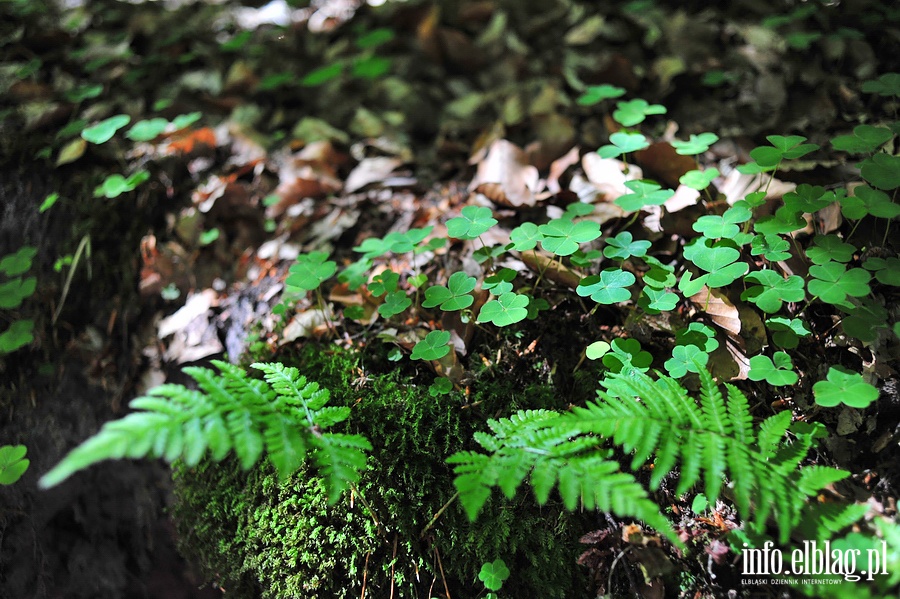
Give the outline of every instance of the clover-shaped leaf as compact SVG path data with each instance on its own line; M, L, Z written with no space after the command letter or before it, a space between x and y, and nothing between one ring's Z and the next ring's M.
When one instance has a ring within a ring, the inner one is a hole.
M485 232L499 222L492 217L492 213L489 208L477 206L465 206L461 212L461 216L451 219L447 223L448 236L459 239L474 239Z
M585 356L591 360L596 360L602 358L611 349L611 345L605 341L596 341L588 346L585 351Z
M491 562L483 564L479 573L478 577L484 584L487 589L493 591L499 590L502 586L503 582L509 577L510 572L505 563L502 559L498 559Z
M119 174L114 174L107 177L101 185L95 188L94 195L96 197L104 196L110 199L117 197L123 193L131 191L150 177L149 172L145 171L140 171L127 178Z
M37 248L32 246L23 246L14 253L9 254L0 259L0 271L11 277L20 275L26 272L31 268L33 259L37 253Z
M367 287L369 292L377 298L387 293L397 291L400 275L392 270L385 270L374 277L372 281Z
M14 309L19 307L25 299L33 295L36 288L36 277L23 278L19 277L15 278L0 284L0 309Z
M501 255L506 251L506 247L501 245L496 245L492 246L483 246L474 251L472 256L477 263L481 264L489 260L495 259Z
M634 181L626 181L625 186L630 189L633 193L623 195L615 199L615 203L627 212L633 212L641 209L646 206L653 205L661 205L674 195L674 191L670 189L664 189L659 185L651 181L643 180L636 180Z
M834 407L841 403L856 408L865 408L877 399L879 395L878 389L872 385L864 381L862 375L839 366L830 367L825 380L813 384L813 392L816 403L824 407Z
M632 256L639 257L645 256L647 251L651 246L651 242L646 240L634 241L631 233L627 231L623 231L614 237L607 239L607 245L602 252L607 258L614 259L624 260Z
M165 131L169 123L166 119L157 117L150 119L139 121L132 126L125 136L130 139L141 142L153 140L158 136Z
M745 213L741 210L733 211L729 210L723 215L705 215L700 217L692 226L693 229L709 239L727 238L731 239L738 235L740 228L737 223L743 222L747 219L740 220Z
M858 248L845 242L835 235L832 234L828 235L817 235L813 240L813 246L807 248L806 253L807 257L815 264L824 264L828 262L833 261L845 263L850 261Z
M367 281L372 265L370 261L365 259L361 259L343 268L343 269L338 275L338 280L343 283L346 283L348 287L351 291L355 291Z
M803 218L801 211L794 210L784 205L778 209L774 215L769 215L756 220L753 225L756 232L764 235L785 234L805 228L808 222Z
M648 148L650 144L646 137L639 133L616 132L610 135L609 140L611 144L603 146L597 150L598 154L604 158L613 158L620 155L642 150Z
M676 345L694 345L706 353L714 351L719 345L714 328L699 322L692 322L685 328L679 329L676 333Z
M528 314L529 297L511 292L505 292L496 299L488 302L481 308L477 320L478 323L492 322L499 327L510 325L525 319Z
M421 287L427 280L427 275L424 273L418 273L420 274L408 276L407 283L413 288L417 289Z
M831 144L835 149L853 154L866 154L873 153L885 143L893 137L893 132L889 129L885 127L878 127L864 124L854 128L852 135L844 135L835 137L831 140Z
M385 301L378 308L378 313L386 319L401 313L411 306L412 302L407 296L404 291L395 291L388 293L385 297Z
M508 268L501 268L499 271L485 278L482 285L483 289L488 290L494 295L500 296L504 293L511 291L513 287L512 282L518 274L514 269Z
M578 217L590 215L594 212L594 205L580 201L576 201L567 205L563 217L573 219Z
M450 350L449 342L451 334L447 331L434 330L428 333L425 338L418 342L413 348L410 358L414 360L438 360L448 354Z
M698 135L691 135L688 141L681 141L677 140L670 142L678 155L696 155L707 151L709 147L718 141L718 136L713 133L706 132Z
M447 394L451 392L453 388L453 383L447 377L437 377L429 387L429 395L435 397Z
M575 266L581 268L589 268L593 262L598 260L604 256L602 251L593 249L585 252L579 249L569 257L570 262Z
M642 371L647 371L652 362L652 356L649 352L642 350L640 342L632 338L617 338L612 341L611 347L611 351L605 354L602 359L603 364L613 372L619 372L627 365Z
M96 144L102 144L108 141L114 136L117 131L125 126L131 121L129 115L120 114L104 120L91 127L82 130L81 137L87 141Z
M849 310L849 314L840 323L846 334L867 343L876 340L881 329L887 328L888 312L880 302L873 301L868 298L861 298L858 305Z
M600 304L612 304L627 301L631 296L631 292L626 288L635 283L636 279L632 273L619 269L606 269L598 275L593 275L583 278L576 289L576 293L582 297L590 296L596 302Z
M758 283L760 285L752 286L742 293L741 298L756 304L763 311L769 313L777 312L781 307L783 302L799 302L805 298L804 281L801 276L793 275L786 278L772 270L763 270L750 273L745 276L744 280Z
M885 190L892 190L900 187L900 156L895 156L882 152L870 157L859 164L861 177L874 187Z
M601 232L597 222L589 220L584 220L576 222L566 218L559 218L539 227L539 231L545 238L540 242L543 249L559 256L567 256L577 251L580 243L592 241L600 236Z
M641 295L638 299L638 305L647 312L653 314L657 314L663 311L669 311L674 309L679 301L679 297L675 294L664 290L646 286L643 290Z
M289 268L289 275L285 281L286 286L308 291L316 289L326 280L336 272L336 262L327 260L328 254L319 250L297 256L297 261Z
M900 215L900 205L894 203L886 193L872 188L866 185L862 185L854 188L854 195L840 198L841 210L844 217L855 220L859 220L869 214L881 218L893 218Z
M793 370L793 365L790 357L787 353L778 351L774 355L774 361L767 356L763 355L758 355L749 359L750 369L747 377L754 381L766 380L770 385L777 386L793 385L799 380L799 376Z
M475 287L477 283L476 279L467 275L463 272L455 272L449 278L447 287L437 285L426 289L425 296L422 306L428 308L439 306L442 311L456 311L469 307L474 302L474 298L469 294Z
M681 184L693 189L701 191L709 186L715 178L719 177L721 173L715 168L710 168L703 170L690 170L678 179Z
M784 194L783 201L786 208L792 212L805 213L814 213L825 208L837 199L833 192L828 192L823 186L814 186L807 184L801 184L794 190Z
M747 272L749 265L743 262L734 262L740 257L740 252L732 246L725 240L714 243L709 238L698 238L684 248L684 257L709 274L706 283L709 287L721 287L729 284Z
M782 237L774 234L768 235L757 235L753 237L751 244L751 255L758 255L762 254L765 259L771 262L787 260L791 255L788 251L790 248L790 243Z
M530 295L525 294L529 301L527 309L528 311L527 320L535 320L541 311L550 309L550 305L548 301L543 298L536 298Z
M864 82L862 85L862 91L869 93L875 93L884 96L900 96L900 73L887 73L882 75L877 79Z
M694 345L680 345L673 348L672 358L666 361L664 365L670 376L674 378L680 378L686 375L688 371L696 373L700 373L700 369L705 368L709 360L709 355L698 347Z
M677 279L674 274L675 267L672 265L665 264L652 256L644 256L643 259L650 267L649 271L644 272L642 280L644 284L655 289L662 289L676 286Z
M30 319L15 320L11 324L0 336L0 354L7 353L11 353L31 343L34 339L33 331L34 329L34 321Z
M646 101L642 99L635 99L628 101L617 103L617 108L613 113L613 119L625 127L630 127L638 124L644 121L648 115L666 114L667 110L664 106L656 104L651 105Z
M625 89L607 84L596 86L588 86L584 93L576 100L577 104L584 106L588 106L596 104L604 100L619 97L625 94Z
M526 222L512 230L510 234L510 238L512 247L520 252L534 249L539 241L543 240L543 236L540 232L539 227L535 224L530 222Z
M391 243L385 239L375 238L366 238L360 245L353 248L353 250L363 254L363 260L371 260L374 258L379 257L390 251Z
M0 448L0 485L10 485L18 481L27 469L30 463L25 457L27 450L24 445L5 445Z
M895 257L883 258L876 257L867 259L862 266L867 270L875 273L875 277L877 281L883 284L893 286L900 286L900 258ZM1 271L3 266L0 266Z
M768 328L772 333L773 342L779 347L787 349L795 349L799 344L799 338L812 334L803 321L797 318L774 317L766 320L766 324Z
M855 268L848 271L844 265L836 262L830 262L823 265L816 265L809 268L809 273L813 278L809 281L807 286L809 293L827 303L843 306L852 307L846 300L847 296L860 297L870 294L869 282L872 276L866 271L859 268Z

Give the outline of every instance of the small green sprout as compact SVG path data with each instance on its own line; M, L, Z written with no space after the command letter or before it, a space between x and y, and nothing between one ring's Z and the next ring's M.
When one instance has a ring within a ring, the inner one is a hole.
M436 330L428 333L424 339L420 341L414 346L410 357L414 360L437 360L443 357L449 353L450 349L449 343L450 339L450 332Z
M839 366L833 366L829 370L824 381L819 381L812 386L816 404L825 407L834 407L841 403L851 407L864 408L868 406L878 398L879 394L877 388L864 381L862 375L851 371Z
M770 385L776 386L795 385L800 378L793 370L793 365L790 356L784 352L779 351L774 353L773 360L764 355L758 355L750 358L750 370L747 377L751 380L756 381L766 380Z
M488 302L481 308L477 319L477 323L492 322L497 326L502 327L524 320L528 314L527 307L529 303L529 297L511 292L505 292L496 299Z

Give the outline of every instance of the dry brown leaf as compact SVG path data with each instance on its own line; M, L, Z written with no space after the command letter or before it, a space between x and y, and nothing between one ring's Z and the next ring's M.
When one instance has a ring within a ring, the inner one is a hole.
M577 287L581 280L581 276L577 273L555 260L543 254L530 251L526 251L521 254L522 261L534 271L538 273L543 272L544 278L573 289Z
M678 154L669 142L656 142L646 149L636 152L635 159L644 169L647 173L653 176L666 186L675 189L679 184L679 178L687 172L696 168L696 163L691 157Z
M738 310L730 300L719 290L711 290L705 285L698 293L690 297L690 301L698 311L707 314L714 323L732 335L739 336L742 330L740 314Z
M479 164L475 177L469 186L469 190L483 194L496 204L513 207L532 206L536 203L534 195L538 190L539 176L538 169L529 164L525 152L515 144L502 139L492 143L485 159Z
M614 159L603 158L595 152L589 152L582 157L582 167L588 179L602 196L604 201L610 202L631 191L624 184L627 180L643 178L642 172L639 167L631 166L627 175L624 171L626 167L624 162Z
M554 194L559 194L562 190L559 180L568 168L579 163L580 155L578 146L572 148L563 156L554 160L550 166L549 174L547 180L547 187L550 192Z
M363 159L350 173L346 180L344 188L347 193L353 193L370 184L380 182L389 178L392 172L402 164L403 160L399 158L387 157L373 157Z

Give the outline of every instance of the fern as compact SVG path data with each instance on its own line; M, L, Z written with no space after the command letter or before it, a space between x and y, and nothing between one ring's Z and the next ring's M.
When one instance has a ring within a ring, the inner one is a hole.
M708 372L700 370L701 389L698 403L676 380L662 375L656 380L633 368L606 377L595 401L564 414L543 411L519 413L508 419L488 422L495 435L479 434L475 439L491 456L475 452L459 453L451 457L457 477L455 482L467 514L474 519L495 485L509 497L528 475L539 503L545 503L555 483L567 508L571 509L580 501L585 506L641 519L675 541L671 527L633 475L618 471L618 464L609 460L606 444L618 446L632 455L631 470L636 470L654 458L649 487L657 490L664 478L678 468L677 494L685 493L701 481L711 503L720 496L725 478L731 479L733 499L742 518L759 531L773 514L783 543L798 524L807 499L824 486L848 476L846 472L821 466L798 472L798 467L812 446L819 430L795 431L793 444L785 444L785 435L792 421L788 411L769 417L755 429L746 397L734 386L726 384L727 400Z
M284 479L299 468L308 454L325 478L329 499L333 503L348 486L357 481L366 461L365 451L372 449L370 443L362 436L323 432L349 416L350 408L327 406L329 392L299 374L297 369L277 363L251 365L263 373L264 380L253 379L243 369L221 361L213 361L220 374L206 368L188 367L183 370L196 381L199 389L193 390L180 385L165 384L152 389L147 396L136 398L128 405L138 410L119 420L107 423L98 433L73 450L39 481L44 489L57 485L76 472L105 459L158 457L170 462L180 459L194 467L208 452L214 461L220 461L233 450L244 470L254 465L265 451L280 477Z

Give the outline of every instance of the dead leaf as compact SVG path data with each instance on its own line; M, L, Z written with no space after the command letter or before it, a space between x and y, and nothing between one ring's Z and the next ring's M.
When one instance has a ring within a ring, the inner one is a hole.
M84 154L87 144L86 140L80 138L76 138L64 146L60 151L58 158L56 162L56 166L59 166L73 162L78 159Z
M373 157L363 159L350 173L346 180L344 188L347 193L353 193L363 188L368 185L388 179L392 172L402 164L403 160L399 158L387 157Z
M631 166L628 173L624 172L626 165L620 160L603 158L595 152L589 152L582 157L582 167L588 179L602 196L604 201L610 202L631 191L624 184L627 180L643 178L642 172L639 167Z
M734 336L739 336L742 330L740 312L721 290L711 290L705 286L697 293L688 299L697 310L708 315L711 320L718 326Z
M547 187L550 192L554 194L559 194L562 190L559 180L565 172L565 171L579 162L580 154L579 148L577 146L570 149L566 154L552 162L547 180Z
M544 278L573 289L577 288L582 278L579 274L557 261L541 253L530 251L526 251L521 254L522 261L534 271L538 273L543 272Z
M158 338L163 339L186 327L194 319L204 314L216 303L217 293L212 289L207 289L199 293L194 293L190 295L184 305L174 313L161 321L158 326Z
M646 149L635 153L635 159L649 175L654 177L666 186L674 189L679 186L679 178L687 172L697 168L694 159L689 156L679 155L668 142L656 142Z
M533 206L535 202L534 194L538 191L539 175L537 168L529 164L525 153L521 148L506 140L501 139L492 143L485 160L480 163L475 177L469 186L469 190L483 194L496 204L513 207Z

